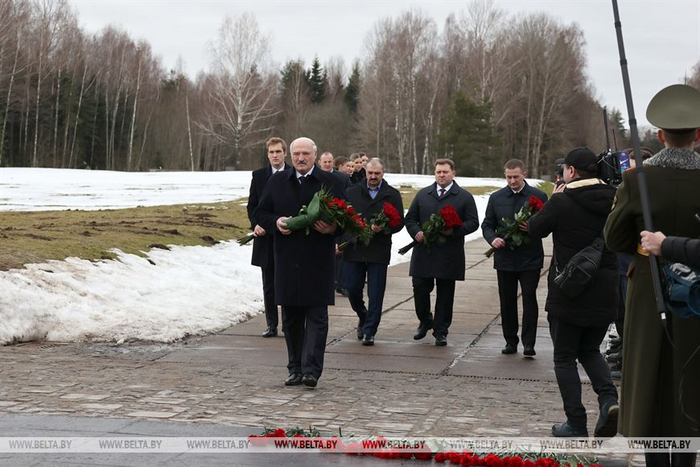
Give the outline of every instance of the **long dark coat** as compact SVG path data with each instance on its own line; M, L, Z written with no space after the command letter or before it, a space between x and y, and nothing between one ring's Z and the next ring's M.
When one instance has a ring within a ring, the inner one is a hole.
M252 231L256 225L259 225L254 216L254 211L258 205L267 182L272 174L272 166L268 166L257 169L252 172L252 178L247 207L247 211L251 226ZM256 237L253 241L253 248L251 264L260 267L269 267L273 265L273 235L266 234L264 237ZM285 163L284 170L291 168Z
M416 234L422 230L422 224L448 204L453 206L463 222L463 227L454 229L444 245L432 244L429 251L420 243L413 248L409 274L414 277L433 278L451 280L465 280L465 264L464 237L470 233L476 231L479 226L478 212L473 196L467 191L461 188L455 182L442 199L439 199L437 185L433 184L419 191L415 197L406 215L405 224L412 239Z
M618 188L616 204L606 224L606 241L612 250L634 254L629 276L623 347L623 372L619 429L624 436L639 437L672 436L676 437L697 436L681 412L679 402L679 390L682 367L700 344L700 319L681 319L670 313L668 318L671 335L675 348L669 344L656 309L648 257L637 251L639 234L643 228L638 182L632 170L623 174L623 184ZM650 198L653 227L667 235L695 238L700 237L700 225L693 216L700 211L700 155L693 152L666 149L646 162L653 163L660 158L661 166L645 166L647 184ZM696 354L685 369L682 392L685 411L696 420L700 420L700 357ZM674 164L672 159L687 162L684 169Z
M301 185L297 180L296 171L292 169L271 177L254 215L260 225L274 235L275 291L277 305L294 306L321 306L334 304L334 295L335 235L322 234L312 228L307 235L304 230L294 231L288 235L282 235L276 227L277 218L285 216L297 216L302 205L308 205L314 194L323 187L331 191L334 196L343 199L345 198L339 179L316 166Z
M513 220L517 212L525 205L529 203L529 199L532 195L543 202L547 202L547 195L542 191L531 186L525 182L525 186L516 195L508 185L490 195L484 219L481 226L484 238L490 245L499 235L502 239L504 234L497 234L495 229L507 227L502 218ZM508 246L496 250L494 254L494 269L505 271L525 271L542 269L544 260L544 253L541 238L533 238L531 243L512 250Z
M404 225L404 211L400 192L388 184L384 179L376 196L372 199L365 181L352 186L347 191L347 198L354 208L368 223L373 216L383 210L383 206L386 201L394 206L401 216L401 223L396 227L391 229L389 234L382 232L375 234L367 247L361 242L350 245L343 253L344 260L351 261L389 264L391 255L392 234L400 231Z
M615 189L595 179L585 179L569 183L564 193L554 194L538 213L529 220L528 229L531 236L542 238L553 233L554 254L548 275L548 292L545 307L547 312L563 321L579 326L589 326L606 327L617 317L619 275L616 254L606 248L603 252L600 268L588 289L580 296L574 299L568 297L553 281L556 275L555 262L562 269L571 258L582 249L591 245L596 238L601 236L604 224L613 202Z

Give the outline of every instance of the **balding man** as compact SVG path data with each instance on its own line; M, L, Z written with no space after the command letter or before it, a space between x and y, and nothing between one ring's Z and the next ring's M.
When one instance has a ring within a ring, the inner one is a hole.
M378 157L368 161L366 168L366 179L352 186L347 192L348 199L361 216L368 222L375 216L383 211L384 204L389 202L397 211L401 219L397 226L384 228L371 224L373 236L369 244L356 243L348 247L344 252L344 276L350 303L359 318L357 337L363 340L363 345L374 346L374 338L380 322L387 277L387 270L391 255L392 235L403 228L403 206L400 192L388 184L384 178L385 171L383 162ZM363 298L364 279L367 279L369 303L366 308Z
M289 231L284 221L298 214L301 207L309 204L314 195L323 188L329 190L334 197L344 198L343 189L336 177L319 169L315 164L317 147L311 139L303 137L293 141L290 146L291 158L293 169L270 179L255 214L259 224L267 231L275 233L274 250L276 303L282 306L283 328L288 351L288 365L289 375L284 384L290 386L303 384L315 388L322 372L328 328L328 305L334 305L334 283L333 275L337 225L318 220L308 234L303 230Z

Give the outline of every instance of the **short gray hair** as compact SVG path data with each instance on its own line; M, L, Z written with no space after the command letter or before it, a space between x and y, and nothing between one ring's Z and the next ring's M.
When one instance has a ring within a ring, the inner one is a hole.
M291 151L292 153L294 144L299 141L306 141L310 143L312 145L314 153L317 154L317 147L314 141L307 137L299 137L292 141L290 145L290 153Z

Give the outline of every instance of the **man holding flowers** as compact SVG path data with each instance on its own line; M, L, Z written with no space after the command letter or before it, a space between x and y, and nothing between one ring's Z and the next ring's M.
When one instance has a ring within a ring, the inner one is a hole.
M542 240L538 238L534 239L530 237L524 224L548 200L545 193L529 185L526 181L527 173L521 160L511 159L504 165L504 174L508 185L490 195L482 228L483 236L492 247L485 255L494 254L494 267L497 271L502 327L506 345L502 350L502 354L513 354L517 352L518 340L518 312L517 295L519 282L522 292L523 309L522 330L521 335L524 348L523 355L527 357L534 357L538 317L538 306L536 294L544 259Z
M317 148L314 142L308 138L302 137L293 141L290 146L293 169L287 171L270 179L254 215L259 224L269 233L274 233L275 291L276 303L282 306L282 321L288 353L288 365L289 375L284 384L289 386L302 384L315 388L322 372L328 329L328 305L334 305L334 272L335 238L339 231L337 223L331 220L326 221L316 216L311 224L292 227L292 216L296 216L301 211L312 211L313 199L318 213L319 197L316 193L323 192L338 199L344 199L343 190L339 179L315 166Z
M409 273L412 277L416 313L420 323L413 338L417 340L424 338L432 328L436 346L444 346L448 343L446 339L452 319L455 285L455 281L465 279L465 262L464 237L477 229L479 225L477 208L473 196L454 182L455 166L451 159L438 159L435 163L435 183L419 191L411 205L405 219L406 228L411 236L417 243L413 249ZM430 309L430 293L437 284L437 294L434 319ZM439 226L439 230L432 236L435 226Z
M372 158L366 164L366 178L348 189L347 194L348 200L361 216L368 222L372 233L369 243L358 241L352 242L344 250L344 277L350 303L359 318L357 333L358 339L363 339L363 345L373 345L375 336L381 317L383 301L386 286L387 270L391 255L392 235L400 231L404 225L403 206L401 196L398 190L390 186L384 179L384 163L378 158ZM364 279L367 278L369 305L367 308L363 298Z

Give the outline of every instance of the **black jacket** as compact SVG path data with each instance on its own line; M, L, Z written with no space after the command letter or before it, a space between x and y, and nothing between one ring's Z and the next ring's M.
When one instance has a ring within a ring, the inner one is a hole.
M272 166L268 166L257 169L252 172L252 177L247 208L248 217L251 224L251 231L255 226L259 224L255 219L253 214L258 205L266 184L272 173ZM273 235L266 234L264 237L256 237L253 241L253 248L251 264L260 267L269 267L273 265ZM291 168L285 163L283 171Z
M335 235L322 234L312 228L307 236L305 230L294 231L288 235L282 235L276 227L277 218L284 216L297 216L302 205L308 205L315 193L324 187L332 192L333 196L344 199L343 189L337 177L316 167L301 185L297 179L295 170L291 169L271 177L254 215L259 224L269 232L274 234L275 294L277 304L289 306L321 306L334 304L334 295ZM338 230L336 235L343 233Z
M361 171L354 172L350 177L353 184L357 184L358 183L366 178L366 172L365 168L363 168L359 170Z
M553 233L554 253L548 276L548 293L545 308L548 312L562 320L580 326L608 326L617 316L619 274L616 255L606 247L603 252L600 268L590 287L580 296L575 299L568 298L553 281L556 274L555 261L561 269L577 253L584 248L590 246L597 237L601 237L604 226L612 205L615 193L615 189L596 179L585 179L569 182L564 193L554 195L529 222L528 229L531 236L542 238Z
M493 193L489 198L484 220L481 226L484 238L490 244L498 237L503 238L504 234L496 234L497 227L505 228L506 224L501 219L506 218L512 220L523 205L528 204L531 195L544 202L548 201L545 193L531 186L526 182L523 188L517 195L507 186ZM529 245L522 245L513 250L508 246L496 250L494 254L494 268L503 271L525 271L543 269L544 255L541 238L534 238Z
M405 219L405 225L412 239L416 234L422 230L422 224L448 204L453 206L463 222L463 226L454 230L451 236L447 237L446 243L442 245L432 244L429 251L420 243L413 248L409 274L414 277L433 278L452 280L465 280L465 262L464 237L477 230L479 226L478 213L473 196L467 191L460 188L455 182L443 198L439 199L435 183L419 191L411 205Z
M404 219L402 199L399 191L388 184L386 180L383 180L378 193L374 199L371 198L366 181L352 186L347 190L347 198L357 212L369 223L372 217L383 210L384 203L388 202L396 208L401 217L401 223L396 227L391 229L390 235L383 232L375 234L367 247L361 242L357 242L347 247L343 253L343 260L350 261L389 264L391 255L392 234L399 232L404 227Z
M351 186L352 186L352 182L349 176L344 172L336 170L333 170L331 173L339 179L342 187L346 190Z
M662 256L670 262L678 262L694 268L700 268L700 239L692 239L684 237L679 237L669 236L662 242L661 246Z

